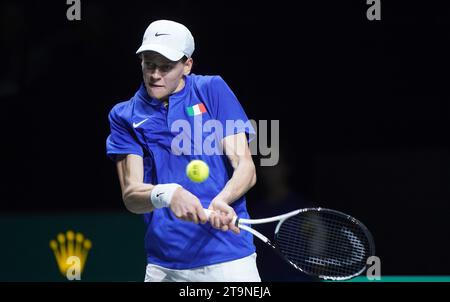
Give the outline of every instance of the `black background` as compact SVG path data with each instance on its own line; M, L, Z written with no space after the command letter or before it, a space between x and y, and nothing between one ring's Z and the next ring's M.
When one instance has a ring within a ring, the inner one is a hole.
M186 24L195 37L194 74L220 74L237 95L250 118L257 120L279 120L281 161L286 168L282 172L290 189L302 199L349 213L363 221L373 233L382 263L382 273L396 275L437 275L450 273L449 251L450 161L448 134L450 109L448 102L449 7L439 2L382 1L382 21L368 21L366 17L367 1L254 2L250 1L82 1L81 21L67 21L65 1L1 1L1 112L2 178L0 210L5 213L105 211L110 210L124 211L114 165L105 156L105 140L109 132L107 114L114 104L133 96L141 81L139 61L135 54L148 23L158 19L170 19ZM262 171L257 185L248 194L249 209L253 216L262 216L267 205L262 202L277 168L257 168Z

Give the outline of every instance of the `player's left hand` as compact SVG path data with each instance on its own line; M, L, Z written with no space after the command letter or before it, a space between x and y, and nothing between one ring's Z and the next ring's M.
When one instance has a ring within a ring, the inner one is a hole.
M235 215L237 216L233 208L224 201L220 199L213 199L213 200L208 208L211 212L210 218L209 219L210 223L214 228L219 229L223 231L227 231L230 230L239 235L240 229L233 223Z

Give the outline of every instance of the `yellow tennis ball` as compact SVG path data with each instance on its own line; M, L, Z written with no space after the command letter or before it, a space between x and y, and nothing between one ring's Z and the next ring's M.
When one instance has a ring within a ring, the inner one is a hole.
M207 164L204 161L200 160L193 160L187 165L186 169L186 173L189 179L194 182L200 183L205 181L209 176L209 168Z

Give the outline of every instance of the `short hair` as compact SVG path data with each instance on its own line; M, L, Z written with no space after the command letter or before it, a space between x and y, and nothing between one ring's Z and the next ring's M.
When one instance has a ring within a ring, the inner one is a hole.
M188 58L185 54L180 60L176 61L172 61L167 58L159 53L154 51L146 51L139 53L139 56L142 60L144 55L145 54L149 55L158 61L162 63L176 63L180 62L184 64L188 59Z

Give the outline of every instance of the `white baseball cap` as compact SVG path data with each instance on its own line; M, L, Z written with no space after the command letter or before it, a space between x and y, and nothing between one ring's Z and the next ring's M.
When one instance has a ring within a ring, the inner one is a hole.
M178 61L184 56L190 58L195 48L194 39L188 28L181 24L173 21L165 20L159 20L151 23L145 31L142 44L137 51L136 54L146 51L154 51L159 53L172 61Z

